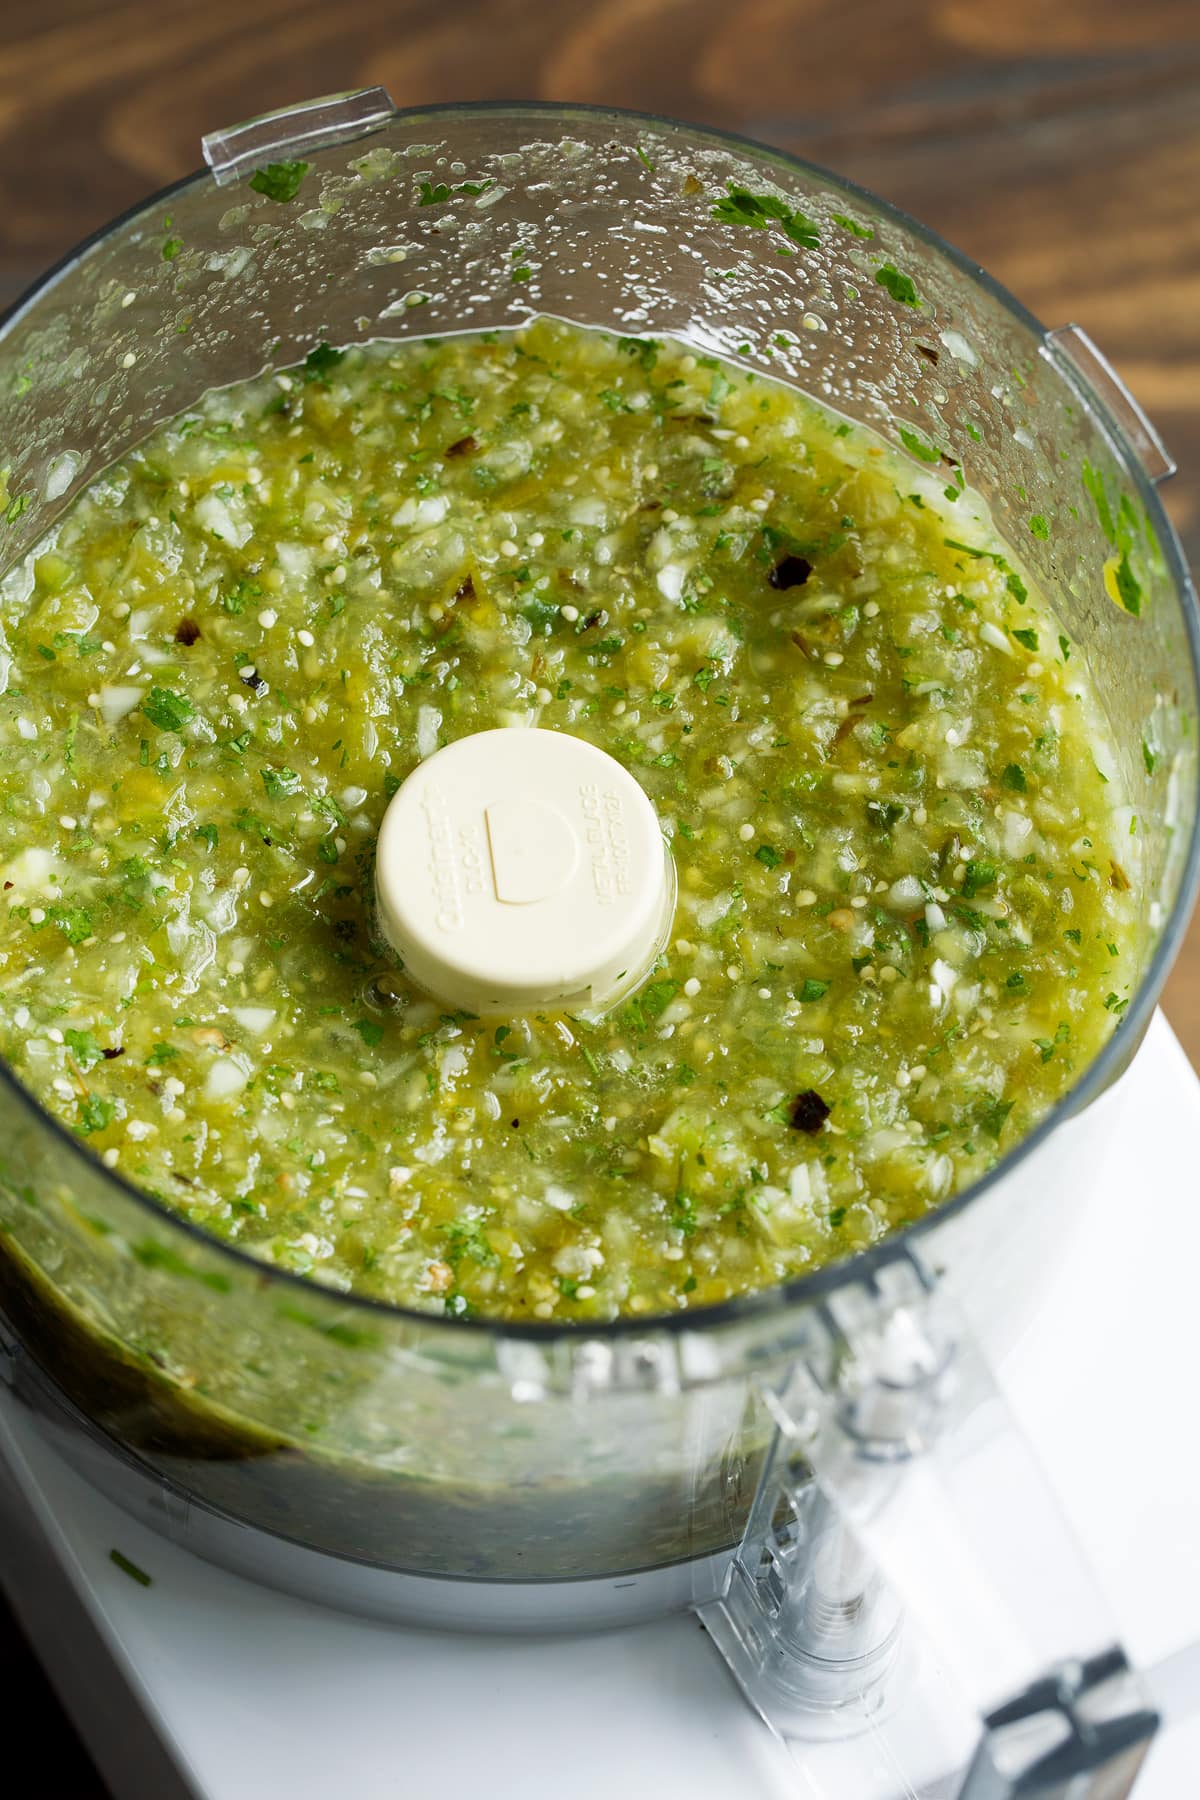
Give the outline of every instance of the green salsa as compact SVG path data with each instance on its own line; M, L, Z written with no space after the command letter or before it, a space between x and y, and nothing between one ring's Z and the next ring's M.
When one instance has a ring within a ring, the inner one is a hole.
M795 1276L869 1245L975 1179L1044 1115L1111 1033L1132 989L1134 921L1120 847L1130 828L1087 673L1047 604L1011 562L956 468L914 436L911 461L784 387L670 342L614 338L546 319L519 333L312 351L302 366L208 395L90 487L0 591L5 683L0 702L0 1050L29 1090L113 1168L181 1215L268 1263L429 1313L579 1321L703 1306ZM604 1017L554 1013L486 1020L446 1009L413 986L379 937L373 913L373 845L387 801L417 761L465 733L530 725L579 734L625 764L653 800L676 865L679 898L670 943L640 989Z

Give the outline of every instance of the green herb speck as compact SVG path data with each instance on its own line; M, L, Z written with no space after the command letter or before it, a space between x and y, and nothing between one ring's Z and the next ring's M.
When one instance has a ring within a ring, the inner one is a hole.
M142 714L154 725L163 731L180 732L185 724L194 717L194 709L188 696L163 688L153 686L140 707Z
M920 303L914 283L909 276L899 271L890 263L886 263L875 271L875 282L884 288L896 301L914 308L919 307Z
M153 1585L152 1577L117 1549L113 1548L109 1552L110 1561L125 1574L141 1586L147 1588Z
M89 1095L80 1101L77 1116L79 1132L86 1136L106 1130L112 1123L116 1115L116 1106L114 1102L95 1095Z
M311 165L304 161L282 161L270 163L254 173L249 182L250 188L272 201L283 204L295 198Z
M857 238L863 240L872 239L875 235L874 229L862 225L851 217L845 214L835 212L830 215L833 222Z

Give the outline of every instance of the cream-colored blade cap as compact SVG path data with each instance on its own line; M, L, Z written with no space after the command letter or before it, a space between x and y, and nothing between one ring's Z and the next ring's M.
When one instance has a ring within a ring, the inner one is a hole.
M520 1011L558 1004L601 1007L632 986L646 972L666 940L674 904L674 875L654 809L638 782L611 757L583 740L562 732L511 727L462 737L419 764L394 796L384 817L377 846L376 893L381 928L415 982L454 1007L477 1013Z

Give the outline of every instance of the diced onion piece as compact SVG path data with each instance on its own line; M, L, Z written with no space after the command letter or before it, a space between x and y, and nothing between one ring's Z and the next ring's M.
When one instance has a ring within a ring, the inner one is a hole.
M445 517L449 509L449 497L443 494L430 496L421 499L417 504L415 516L416 523L420 526L428 527L440 523Z
M924 898L924 890L921 883L914 875L904 875L894 882L888 892L887 898L890 905L898 909L903 909L920 906Z
M144 687L122 684L106 684L100 688L98 709L105 723L110 726L115 725L137 707L146 691Z
M422 704L418 709L417 722L417 751L420 758L424 759L434 754L438 747L438 735L442 721L442 714L437 708Z
M22 890L43 889L59 869L64 867L50 850L39 846L28 846L15 857L3 870L4 877L15 889Z
M574 524L602 528L606 523L606 510L604 501L596 496L575 501L568 510L568 515Z
M1023 853L1024 844L1033 829L1032 822L1025 814L1012 810L1006 810L1003 817L1004 841L1005 854L1012 859Z
M276 1009L257 1006L238 1006L230 1009L231 1016L245 1030L255 1035L260 1035L268 1029L276 1017Z
M210 491L197 501L194 508L194 515L198 523L212 535L238 548L242 548L251 536L252 527L246 518L236 519L230 507L218 494Z
M792 1169L789 1176L789 1195L794 1206L810 1208L813 1200L813 1188L809 1166L805 1163L798 1163Z
M659 591L668 600L674 602L680 600L686 572L681 564L668 562L658 573L656 580Z
M298 543L285 541L278 544L276 548L276 558L280 568L289 581L299 584L306 582L312 573L312 553L308 546Z
M982 642L1008 655L1014 654L1012 647L1004 633L994 624L990 621L985 621L980 625L979 635Z
M46 476L44 487L44 496L48 502L58 499L67 490L79 469L82 459L78 453L73 451L64 451L52 462Z
M946 785L953 788L973 790L985 786L989 778L986 762L981 753L973 750L947 747L940 756L938 764L939 772Z
M247 1085L248 1073L232 1058L222 1056L213 1062L208 1072L205 1088L206 1096L213 1100L231 1099Z
M939 958L934 961L931 971L930 997L933 1004L939 1005L947 999L959 979L958 973L944 959Z
M925 1167L924 1174L925 1185L933 1198L943 1198L949 1191L954 1177L954 1163L949 1155L942 1153L930 1158Z

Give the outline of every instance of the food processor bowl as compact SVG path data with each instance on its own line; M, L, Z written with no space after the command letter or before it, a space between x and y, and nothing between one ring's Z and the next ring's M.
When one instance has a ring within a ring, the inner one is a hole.
M975 265L889 205L824 171L761 146L657 118L577 107L500 104L395 111L377 94L300 108L210 142L212 168L149 200L84 244L16 306L0 333L0 442L7 465L0 570L18 582L21 559L93 477L206 391L300 360L314 346L513 327L543 312L625 335L671 335L805 391L909 450L916 441L982 496L1016 560L1052 599L1106 709L1130 821L1127 876L1143 928L1137 989L1105 1049L1041 1125L982 1180L906 1230L852 1260L718 1308L577 1327L438 1318L331 1291L212 1240L105 1167L4 1072L0 1076L0 1318L16 1380L91 1477L180 1541L267 1580L375 1612L503 1627L602 1623L691 1601L699 1568L720 1573L745 1531L787 1382L798 1365L836 1372L859 1319L888 1308L895 1282L952 1289L988 1352L1003 1347L1036 1301L1038 1270L1062 1252L1120 1109L1108 1093L1139 1044L1181 936L1197 883L1198 616L1185 568L1153 483L1170 468L1148 425L1078 332L1049 333ZM250 181L266 164L293 174Z

